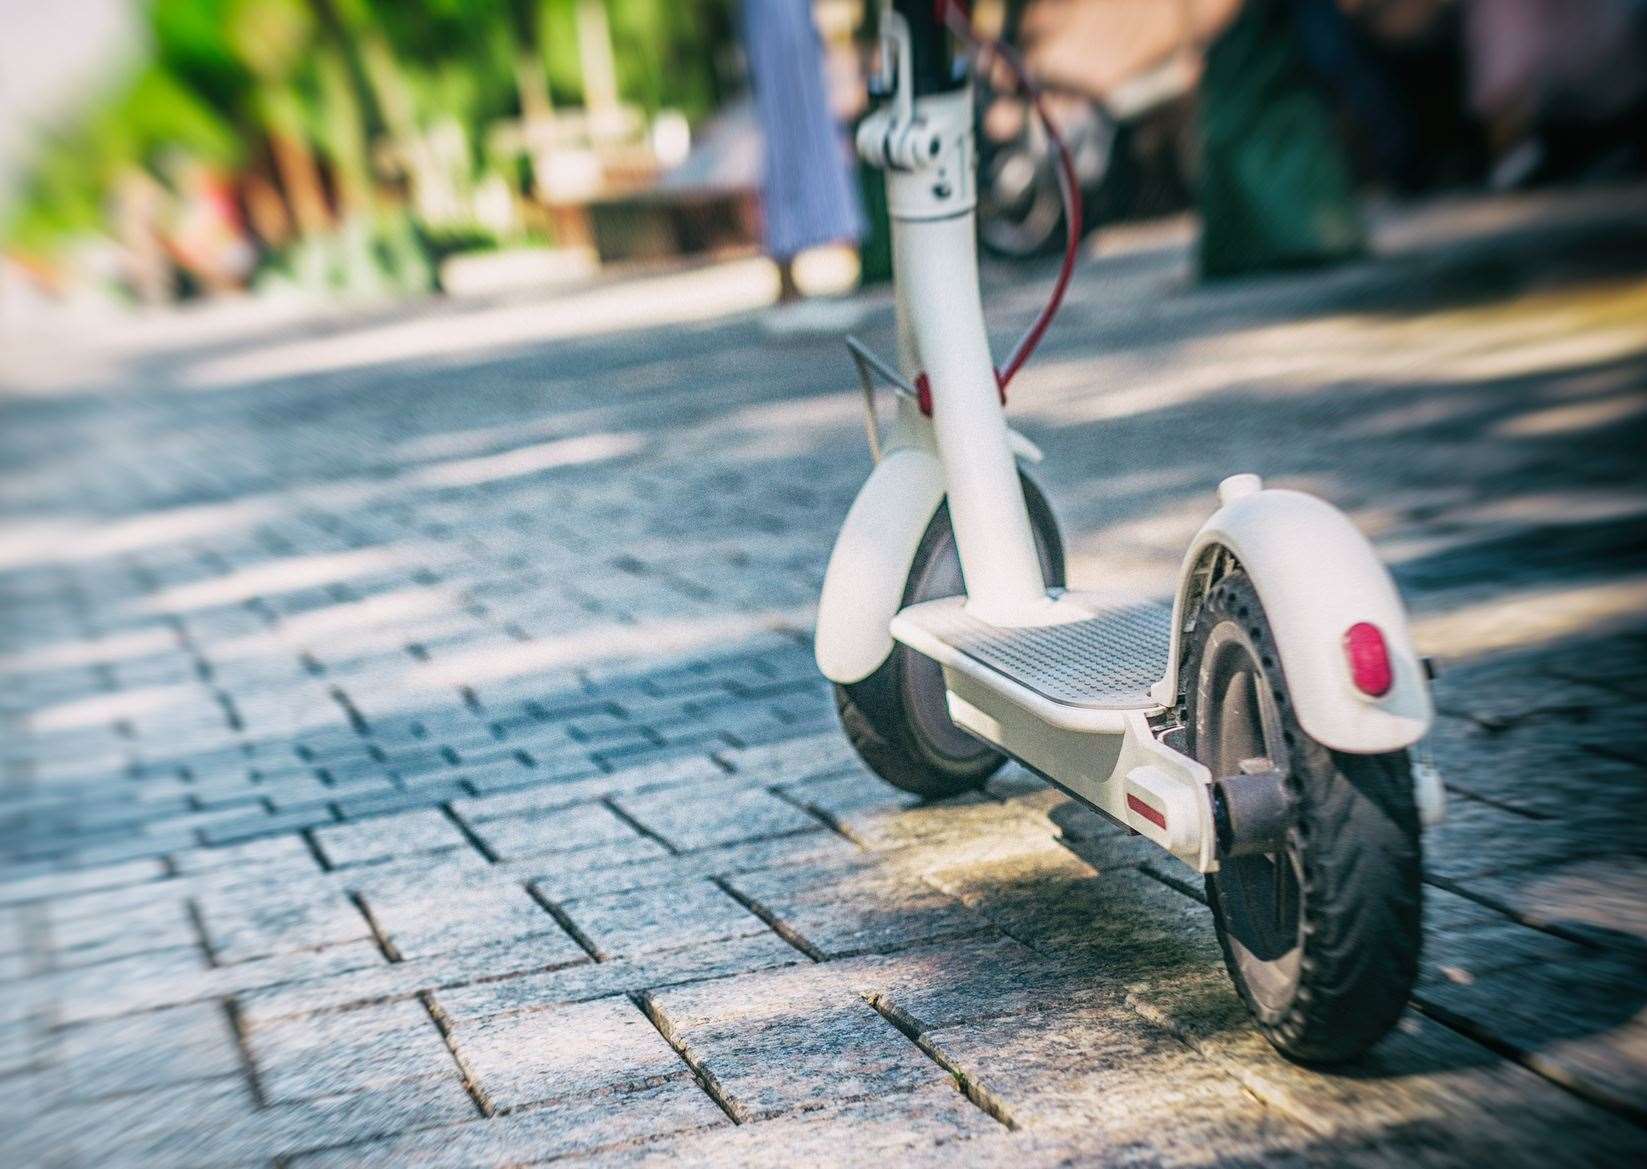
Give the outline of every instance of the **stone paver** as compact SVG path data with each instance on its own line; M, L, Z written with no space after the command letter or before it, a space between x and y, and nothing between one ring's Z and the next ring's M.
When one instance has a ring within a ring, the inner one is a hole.
M656 841L643 835L610 808L601 804L580 804L549 811L488 819L476 825L474 833L492 855L501 860L515 860L557 853L573 853L600 848L606 856L629 858L663 855L668 850Z
M732 788L722 781L672 790L625 796L614 802L622 811L676 849L683 851L732 843L743 840L817 830L822 826L816 819L767 791Z
M728 884L795 943L819 958L835 958L913 946L944 938L956 938L992 930L991 923L915 875L887 875L874 866L855 865L847 868L824 866L810 871L768 870L733 877Z
M128 1016L64 1028L57 1040L64 1067L65 1086L73 1095L93 1098L185 1084L191 1081L238 1074L242 1062L226 1011L217 1003L208 1003Z
M453 892L404 887L381 893L369 891L362 896L387 949L396 960L427 957L450 951L549 935L562 939L567 961L582 957L581 947L563 931L546 909L518 885L493 885L484 888Z
M565 912L602 959L633 956L763 934L769 927L726 892L709 881L696 880L570 900L563 905Z
M410 1080L451 1078L452 1057L423 1003L410 1001L280 1021L250 1028L247 1043L259 1085L267 1100L285 1102L370 1092Z
M600 334L574 328L588 293L522 305L436 304L244 327L207 315L3 340L0 371L0 1165L86 1166L865 1165L1590 1166L1647 1158L1647 757L1638 734L1647 712L1647 489L1647 242L1636 190L1450 202L1389 217L1372 264L1208 289L1188 285L1184 230L1172 225L1103 232L1042 355L1013 386L1014 421L1048 453L1037 471L1064 522L1071 581L1163 596L1223 473L1247 469L1334 500L1375 539L1412 604L1419 647L1442 663L1431 749L1451 789L1450 820L1426 840L1426 950L1412 1010L1366 1061L1329 1073L1283 1062L1257 1036L1229 985L1195 875L1014 767L965 800L925 804L872 778L851 754L810 651L813 608L831 540L868 466L851 369L834 338L770 338L748 318ZM1039 305L1045 272L989 271L990 318L1003 339ZM685 299L749 269L734 263L653 285ZM890 299L873 294L863 336L890 349Z
M661 991L649 996L648 1007L663 1032L703 1077L734 1119L744 1124L779 1114L905 1091L944 1079L946 1074L827 967L801 967Z
M456 827L438 811L428 810L368 819L356 823L317 829L314 834L317 845L329 865L336 867L380 861L417 852L435 852L462 848L467 843Z
M583 1095L638 1090L674 1078L690 1077L690 1070L631 999L619 996L587 1003L510 1013L496 1018L457 1022L451 1032L453 1048L482 1097L493 1111L510 1112L530 1104Z
M239 889L205 893L196 901L206 943L220 962L231 963L371 938L370 926L358 907L339 890L325 885L291 883L253 890Z
M1016 1127L1078 1135L1095 1130L1103 1132L1106 1155L1120 1161L1138 1154L1175 1161L1190 1160L1194 1151L1218 1146L1225 1155L1246 1151L1283 1127L1239 1082L1164 1031L1121 1004L1044 1014L1022 1015L925 1033L922 1043L959 1076L996 1116Z
M468 1169L475 1166L522 1164L661 1137L684 1131L698 1132L732 1125L728 1117L690 1080L675 1079L631 1092L575 1096L549 1105L458 1126L416 1130L406 1134L298 1157L289 1162L294 1169L402 1169Z

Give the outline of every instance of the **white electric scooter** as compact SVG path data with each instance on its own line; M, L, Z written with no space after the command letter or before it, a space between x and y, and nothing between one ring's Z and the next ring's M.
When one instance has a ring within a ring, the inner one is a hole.
M1256 474L1234 475L1220 483L1217 508L1190 543L1171 602L1064 588L1061 537L1047 500L1019 466L1039 453L1005 424L1002 387L1026 354L1023 344L1001 375L993 366L982 315L975 248L972 92L954 56L960 6L927 0L882 0L880 106L861 126L857 142L864 161L885 170L894 241L899 371L849 339L865 386L874 470L852 506L828 564L815 636L818 666L835 685L843 725L864 762L894 785L933 798L977 788L1010 757L1202 873L1230 975L1265 1035L1287 1057L1321 1064L1358 1056L1398 1019L1415 979L1420 937L1420 827L1441 817L1440 779L1409 757L1433 719L1425 664L1414 651L1401 598L1367 541L1334 507L1299 491L1264 489ZM903 391L884 435L875 415L873 372Z

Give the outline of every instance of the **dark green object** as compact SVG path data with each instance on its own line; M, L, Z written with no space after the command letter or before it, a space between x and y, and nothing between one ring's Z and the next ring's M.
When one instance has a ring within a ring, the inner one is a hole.
M889 283L893 276L890 220L886 196L884 176L876 168L860 165L856 169L867 231L859 246L860 270L860 283L865 286Z
M1203 278L1216 278L1270 270L1327 265L1364 254L1365 232L1356 206L1348 156L1331 111L1302 57L1291 10L1296 0L1247 0L1236 19L1210 48L1201 87L1203 154L1200 196L1203 224L1199 260Z

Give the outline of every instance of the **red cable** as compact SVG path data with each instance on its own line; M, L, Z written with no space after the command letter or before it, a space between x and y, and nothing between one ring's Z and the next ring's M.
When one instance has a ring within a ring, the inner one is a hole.
M1059 183L1066 221L1066 243L1064 257L1051 294L1035 320L1013 349L1006 363L995 372L1004 400L1005 389L1036 349L1062 304L1078 258L1081 239L1082 201L1072 156L1047 111L1041 90L1032 80L1017 52L998 40L983 41L973 33L966 7L958 0L934 0L935 15L946 23L953 33L970 45L1003 61L1013 74L1019 88L1031 101L1033 108L1057 154Z

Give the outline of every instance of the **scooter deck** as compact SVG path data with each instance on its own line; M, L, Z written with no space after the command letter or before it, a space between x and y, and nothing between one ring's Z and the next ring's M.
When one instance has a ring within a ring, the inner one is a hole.
M1118 603L1096 595L1066 592L1057 597L1058 608L1068 610L1071 620L1025 627L996 627L967 613L964 597L952 597L911 606L899 613L892 626L895 637L922 652L931 652L930 638L980 666L1059 705L1100 710L1129 710L1155 707L1148 691L1165 673L1170 645L1171 607L1152 601Z

